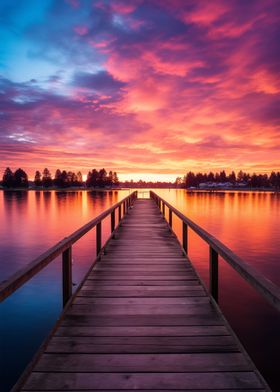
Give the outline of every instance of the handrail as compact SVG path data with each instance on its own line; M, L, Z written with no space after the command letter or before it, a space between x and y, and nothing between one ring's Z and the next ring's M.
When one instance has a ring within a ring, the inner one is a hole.
M72 294L72 245L93 228L96 226L96 256L98 257L102 249L101 234L101 223L104 218L111 214L111 234L115 229L115 211L118 207L118 222L121 221L137 196L137 191L134 192L120 201L74 232L70 235L59 242L32 261L26 266L14 274L9 278L0 283L0 303L9 296L44 268L59 255L62 254L63 294L63 303L65 306Z
M218 302L218 254L226 261L252 286L272 305L280 312L280 288L257 271L233 252L225 245L212 235L188 218L178 210L154 192L150 190L150 195L156 202L164 217L165 217L165 207L169 208L169 224L172 229L172 213L182 220L183 224L182 229L182 238L183 248L187 255L188 252L188 226L202 238L206 242L210 245L210 252L209 256L210 264L210 292L214 299Z

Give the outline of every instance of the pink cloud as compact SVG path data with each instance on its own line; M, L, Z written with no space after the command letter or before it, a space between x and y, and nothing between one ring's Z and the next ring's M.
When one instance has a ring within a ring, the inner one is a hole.
M226 13L230 11L230 4L226 2L222 1L208 2L202 1L198 1L194 3L195 5L194 9L188 12L183 12L182 19L187 23L192 23L204 25L209 25L218 20Z
M114 12L122 14L131 14L137 7L140 2L136 0L133 2L135 3L129 3L126 1L116 1L112 2L111 7Z
M83 25L79 25L74 27L74 31L79 35L82 36L87 34L89 30L87 26Z

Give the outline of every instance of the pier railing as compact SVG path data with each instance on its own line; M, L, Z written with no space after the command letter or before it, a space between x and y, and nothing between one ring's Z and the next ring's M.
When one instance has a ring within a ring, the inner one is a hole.
M72 295L72 245L75 243L88 232L96 226L96 257L98 258L102 250L102 221L111 214L111 237L116 228L116 210L118 210L118 224L120 223L137 196L137 191L134 192L102 213L70 235L49 249L27 265L27 266L17 272L8 279L0 283L0 303L37 274L51 262L60 255L62 255L62 282L63 304L64 307Z
M267 279L234 253L230 249L209 233L191 220L154 192L150 190L150 196L157 204L165 219L166 207L168 210L168 222L171 229L172 229L172 217L174 213L182 222L182 246L185 253L188 254L188 228L190 228L209 245L209 289L213 298L218 302L218 296L219 282L218 275L219 268L218 258L220 256L234 269L272 305L279 311L280 309L280 288Z

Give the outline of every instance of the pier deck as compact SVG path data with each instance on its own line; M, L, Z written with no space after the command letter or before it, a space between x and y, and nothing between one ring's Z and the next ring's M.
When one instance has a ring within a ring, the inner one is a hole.
M155 391L195 390L260 391L269 390L221 314L206 292L191 264L183 253L179 243L152 199L136 199L134 203L106 247L106 252L95 265L63 315L58 327L51 337L22 387L22 391L97 391L101 390L112 391L128 390Z

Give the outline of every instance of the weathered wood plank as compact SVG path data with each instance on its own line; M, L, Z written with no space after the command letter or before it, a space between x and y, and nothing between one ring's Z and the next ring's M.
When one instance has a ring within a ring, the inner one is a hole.
M74 389L83 390L89 389L98 390L104 390L111 389L113 385L115 389L127 389L131 390L140 389L150 389L154 390L163 389L194 390L200 389L211 390L219 390L233 388L240 389L249 388L261 388L262 386L259 380L253 372L219 372L181 373L106 373L106 377L103 373L46 373L34 372L31 375L24 389L29 390L39 389L40 390L59 390L57 389L68 390Z
M199 354L194 354L124 354L120 355L116 354L109 355L99 354L85 354L81 355L71 354L44 354L41 360L33 370L37 372L130 372L170 372L170 368L174 372L194 372L204 370L205 372L214 371L250 371L250 366L241 353L209 353Z
M174 279L179 280L182 278L189 280L198 280L197 275L191 270L181 269L168 271L161 270L160 268L152 270L147 271L143 269L137 270L130 270L122 269L120 270L111 268L107 269L97 269L90 273L88 277L89 280L94 279L94 277L102 278L117 278L115 277L122 278L130 278L132 277L136 279L142 279L143 277L148 278L153 280L158 278L159 280L168 278L170 280Z
M239 391L246 392L265 392L265 390L263 389L227 389L221 391L232 392L241 392ZM160 392L171 392L178 391L178 389L171 389L173 390L167 389L158 389L155 391ZM154 392L154 388L153 390L147 389L138 389L137 387L137 391L144 392ZM106 389L106 392L120 392L120 389ZM203 389L199 389L199 392L209 392L209 388L208 390ZM81 392L76 390L75 390L71 389L71 392ZM57 389L54 391L58 392L62 392L64 391L58 390ZM38 390L31 390L34 392L41 392ZM100 391L100 389L95 389L95 391Z
M146 304L153 305L187 305L202 304L206 304L210 302L210 298L206 296L204 297L185 297L161 298L157 297L143 298L120 298L112 297L108 298L82 297L76 297L73 302L74 305L94 304L113 305L142 305Z
M125 316L129 315L133 316L144 315L151 315L155 316L162 315L181 315L185 317L189 315L211 315L216 313L211 307L210 303L206 304L170 304L172 305L165 304L161 305L157 304L144 304L124 305L120 305L116 304L108 306L107 304L73 304L71 308L69 308L68 313L70 315L121 315Z
M175 274L177 275L172 275L154 274L153 276L149 275L132 274L127 276L123 274L122 275L104 274L100 274L98 275L93 275L89 277L87 281L91 280L94 281L106 280L111 281L118 280L122 277L131 280L159 280L178 281L182 280L184 281L188 281L186 280L193 281L198 282L198 281L197 277L192 277L188 279L188 276L184 274L183 275Z
M125 272L147 272L151 273L166 272L170 273L175 272L185 272L189 273L194 272L192 268L186 265L168 264L163 265L159 263L157 265L150 263L144 266L140 264L142 263L125 264L118 262L112 263L108 263L103 264L99 263L92 271L91 276L96 271L109 272L113 272L111 273L118 272L120 273Z
M155 296L163 298L186 297L205 297L206 295L205 291L200 287L198 285L198 289L194 286L190 286L190 290L186 290L185 288L180 289L166 290L162 287L152 286L144 286L143 283L138 286L141 288L130 286L108 286L107 289L103 287L98 288L95 284L95 288L88 286L84 289L80 291L78 296L85 296L109 298L114 297L126 297L128 298L133 297L137 298L138 297L144 298L155 297Z
M198 315L188 315L184 316L172 315L166 316L160 315L156 317L153 315L140 315L136 316L132 315L128 315L124 318L117 315L104 316L72 315L66 314L61 325L66 326L68 325L73 326L140 326L188 326L195 325L202 326L223 325L223 322L217 314L213 313L214 314Z
M137 286L143 286L150 287L151 289L155 286L166 286L161 288L164 290L168 290L172 291L177 289L182 290L182 289L189 290L196 290L205 291L200 284L198 280L167 280L169 279L161 280L137 279L111 279L113 280L107 279L97 279L93 280L87 279L82 289L92 288L96 287L97 288L115 288L119 286L124 286L128 287Z
M88 327L76 326L69 326L65 327L61 326L56 330L55 336L69 336L67 337L76 336L229 336L229 331L223 326L171 326L173 327L165 326L161 326L151 327L147 326L141 327L137 326L131 327L123 326L125 327L105 327L107 326L97 327L92 326Z
M90 337L66 337L54 336L48 346L46 352L51 353L139 353L177 353L200 352L235 352L239 351L232 336L194 336L190 337L166 336L140 336L130 336L120 337L116 336L110 337L106 336Z

